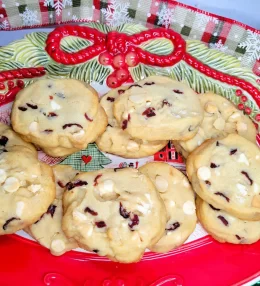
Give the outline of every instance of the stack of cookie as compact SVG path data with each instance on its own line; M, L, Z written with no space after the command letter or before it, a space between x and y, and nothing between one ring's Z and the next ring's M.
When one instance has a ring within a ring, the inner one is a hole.
M99 98L97 92L90 86L82 82L71 79L58 79L54 80L47 79L40 80L32 84L18 94L13 105L11 119L13 128L25 141L30 142L41 148L44 152L54 157L62 157L76 152L87 147L88 143L94 142L97 138L105 129L107 125L107 117L103 109L99 103Z
M197 200L197 213L200 221L205 228L213 237L221 242L228 242L238 244L249 244L258 241L260 237L260 150L255 144L244 138L236 134L231 134L222 139L212 139L205 142L198 148L189 155L187 162L187 173L190 180L195 191L199 197Z

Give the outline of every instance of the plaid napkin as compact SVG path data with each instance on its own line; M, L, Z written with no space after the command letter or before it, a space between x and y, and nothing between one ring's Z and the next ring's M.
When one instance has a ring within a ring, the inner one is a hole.
M35 27L42 27L56 24L95 21L107 24L111 26L117 26L124 23L139 23L151 27L157 26L162 27L171 28L178 32L186 39L196 39L206 43L213 49L217 49L234 56L241 60L241 64L250 68L258 75L260 75L260 31L236 21L199 10L193 7L182 4L176 1L144 0L134 0L130 1L118 0L104 1L94 0L93 1L85 0L0 0L0 30L10 30Z

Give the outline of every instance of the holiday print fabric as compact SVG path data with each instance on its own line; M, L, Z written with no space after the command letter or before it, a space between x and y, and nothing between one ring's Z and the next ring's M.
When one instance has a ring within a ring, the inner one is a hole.
M217 49L234 56L238 58L243 66L247 66L253 69L256 74L260 76L260 31L247 26L241 23L202 11L175 1L145 0L108 0L110 1L89 0L0 0L0 30L7 30L46 26L65 23L72 23L94 21L108 24L112 27L127 23L139 23L151 27L159 26L160 27L171 28L178 32L186 39L195 39L200 40L208 44L210 48Z

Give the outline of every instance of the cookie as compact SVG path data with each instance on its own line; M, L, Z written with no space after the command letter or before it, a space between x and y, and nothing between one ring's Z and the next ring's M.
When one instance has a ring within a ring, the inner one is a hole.
M180 171L166 163L154 162L150 162L140 168L138 170L148 176L153 182L165 205L167 213L168 220L164 228L165 228L163 237L154 245L150 247L150 250L157 252L167 252L183 244L194 230L197 222L195 203L195 195L191 187L187 178Z
M90 86L82 82L72 79L58 79L54 80L48 79L44 79L36 82L23 89L16 97L12 110L11 119L14 130L21 135L27 141L35 144L46 151L54 149L55 151L49 153L49 155L62 156L75 152L75 149L80 150L86 148L91 134L99 125L103 126L103 132L107 124L106 117L102 120L94 120L100 108L97 92ZM56 150L62 150L61 154Z
M126 130L121 129L113 115L113 108L114 102L129 86L124 86L119 88L111 90L107 94L103 96L100 102L106 113L108 118L108 125L105 132L95 141L99 149L105 152L110 153L127 158L139 158L143 157L150 156L161 150L168 142L167 140L161 141L148 141L140 139L135 139L128 134Z
M204 111L204 118L200 126L197 134L192 138L188 140L184 141L175 141L173 142L178 152L181 152L184 157L187 158L189 154L205 141L205 140L213 138L224 137L230 134L234 133L239 135L253 142L257 141L256 140L256 129L253 123L248 116L243 114L243 112L238 110L233 104L222 96L211 93L204 94L200 94L199 97L202 107Z
M47 165L38 161L36 157L31 152L17 151L10 152L3 152L0 156L0 202L1 206L0 219L0 235L13 233L32 224L40 218L42 214L46 212L48 208L54 199L55 195L55 187L52 169Z
M97 139L99 135L103 133L107 125L107 117L105 112L103 108L101 107L100 106L97 114L93 120L93 124L88 133L88 143L93 143ZM61 157L66 156L72 153L76 153L82 149L74 148L70 148L70 149L62 147L55 147L53 148L42 148L43 151L48 154L54 157Z
M108 257L112 260L124 263L128 263L135 262L140 260L146 248L154 244L160 239L163 234L167 217L165 207L153 184L149 178L135 169L127 168L123 169L105 169L94 172L81 173L77 176L67 185L67 189L64 194L63 201L65 213L63 219L62 225L67 237L73 238L78 242L79 246L89 251L93 251L99 255Z
M27 151L31 152L34 156L37 156L37 152L35 148L32 144L26 142L7 125L4 124L0 122L0 153L3 152L8 152L17 150L18 151L22 149L23 151Z
M78 172L70 166L64 165L57 165L53 167L55 179L56 191L56 198L48 208L47 212L42 215L40 219L30 226L29 226L27 230L30 235L37 240L40 244L49 249L53 255L61 255L70 250L74 248L77 248L77 244L75 240L67 238L62 230L61 224L63 215L62 199L63 193L67 183L75 177Z
M202 199L218 208L231 214L232 215L244 220L260 220L260 150L254 143L236 134L231 134L222 139L213 139L205 141L201 146L191 153L187 160L187 173L190 180L195 191Z
M198 217L203 226L208 233L212 235L215 239L222 243L227 242L235 244L251 244L258 241L260 238L260 221L247 221L239 219L231 215L226 212L214 207L214 206L207 203L198 197L196 200L197 211Z
M158 140L187 140L193 137L197 132L200 124L203 118L203 112L197 95L193 90L183 83L173 80L167 77L156 76L152 76L130 86L114 103L114 115L122 129L127 131L132 137L149 141Z

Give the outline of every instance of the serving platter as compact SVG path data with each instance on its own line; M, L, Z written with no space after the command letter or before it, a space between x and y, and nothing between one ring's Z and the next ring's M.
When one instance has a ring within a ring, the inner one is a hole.
M260 120L260 78L246 68L242 67L240 61L217 50L212 50L202 43L194 40L185 40L173 30L162 28L148 29L142 25L132 24L123 24L114 29L106 25L93 22L79 25L58 27L50 33L42 32L29 33L26 37L0 49L0 120L9 124L12 102L19 91L39 78L75 78L91 84L101 95L110 89L140 80L150 75L163 75L185 82L198 93L212 91L225 97L250 116L257 128ZM260 242L248 246L240 245L220 244L209 237L199 223L195 231L183 246L166 254L158 254L147 252L140 263L129 265L123 265L109 261L105 258L78 250L66 254L61 257L54 257L45 249L32 240L22 231L14 235L1 237L0 249L6 260L1 263L3 271L0 281L3 285L12 285L19 280L27 281L27 285L202 285L215 285L241 285L259 275L259 267L256 262L260 257ZM97 170L103 168L139 167L148 161L165 161L185 172L185 165L181 157L170 143L161 151L150 157L139 159L126 159L101 152L94 143L84 150L65 158L53 158L39 151L39 159L49 164L68 164L81 171ZM32 273L32 269L37 262L37 269ZM15 278L9 273L16 272ZM15 259L18 252L20 259ZM259 133L256 139L260 142Z

